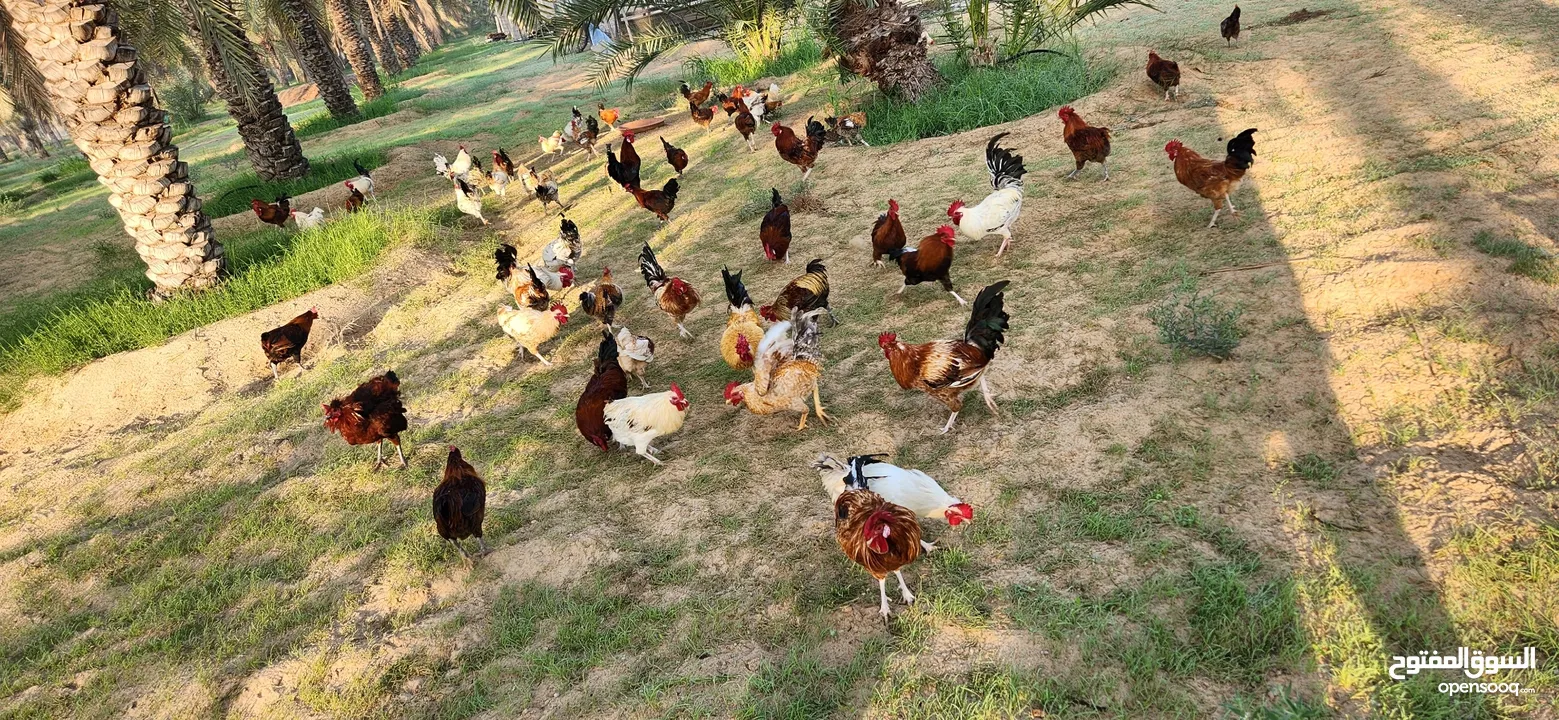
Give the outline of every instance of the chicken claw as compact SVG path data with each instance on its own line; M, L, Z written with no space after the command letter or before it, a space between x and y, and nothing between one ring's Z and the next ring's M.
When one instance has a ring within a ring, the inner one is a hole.
M928 553L933 551L937 549L937 546L933 543L929 543L923 540L920 541L923 552Z
M818 419L823 425L827 426L831 419L825 412L824 408L821 404L818 385L815 379L813 385L814 405L815 413Z

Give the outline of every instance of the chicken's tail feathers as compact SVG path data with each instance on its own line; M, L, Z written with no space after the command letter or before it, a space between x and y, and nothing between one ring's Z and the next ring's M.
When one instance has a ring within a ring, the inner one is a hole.
M813 273L826 274L827 270L821 258L814 258L807 263L806 270L807 273Z
M998 146L998 142L1010 133L1003 132L994 136L989 140L986 150L986 160L993 188L998 190L1009 187L1022 187L1026 170L1021 156L1007 149Z
M496 279L501 280L507 279L512 273L512 269L517 259L517 250L512 246L507 244L503 244L495 251L494 255L497 267Z
M826 308L820 308L806 313L792 316L793 327L795 334L793 356L798 359L816 362L821 361L821 335L818 317L828 312Z
M776 188L771 188L771 208L777 208L783 204L781 196Z
M352 162L355 171L359 173L359 176L370 177L369 170L363 167L358 160L354 158Z
M398 389L400 381L396 373L392 370L387 370L383 376L393 386Z
M994 356L997 349L1004 343L1009 317L1004 310L1004 291L1011 281L1003 280L986 287L980 291L973 303L971 317L966 327L964 341L981 349L988 358Z
M596 372L600 373L603 369L617 365L618 349L615 339L609 330L602 330L603 338L598 349Z
M646 242L643 246L639 258L639 267L647 286L653 289L656 285L668 281L664 270L659 264L655 254L650 245Z
M1255 155L1253 134L1259 131L1255 128L1248 128L1229 140L1227 144L1227 164L1237 169L1249 169L1253 164Z
M566 217L562 217L560 224L560 233L568 242L573 243L578 242L580 238L578 225Z
M732 274L727 268L722 267L721 273L728 302L733 309L751 305L752 301L741 279L742 270Z

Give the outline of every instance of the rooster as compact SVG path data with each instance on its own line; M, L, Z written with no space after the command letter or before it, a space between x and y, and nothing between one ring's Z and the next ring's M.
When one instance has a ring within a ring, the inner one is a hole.
M554 156L562 151L564 144L561 132L555 132L551 137L538 135L538 144L543 155Z
M742 370L752 367L754 360L754 352L765 333L751 299L741 280L741 271L734 273L723 267L722 274L729 311L726 325L721 338L721 354L725 362L734 369Z
M557 272L566 267L573 268L582 256L582 243L578 227L575 223L566 217L562 217L560 223L560 235L542 249L541 258L543 266L549 271Z
M440 153L434 153L433 158L435 165L436 174L443 176L447 176L449 169L449 164L447 158Z
M713 81L707 81L701 89L697 91L692 91L689 85L685 81L681 83L679 90L682 96L685 99L693 106L702 106L708 99L713 88Z
M815 410L818 420L826 425L830 419L821 404L818 383L821 372L820 332L815 318L825 311L820 309L798 315L794 321L779 322L769 328L760 342L753 363L754 379L747 383L729 382L724 393L726 402L733 406L744 406L754 414L765 415L785 411L800 412L801 417L796 430L805 430L809 411ZM808 390L811 394L812 407L807 406Z
M603 103L598 103L598 116L600 121L608 125L609 129L616 130L615 126L620 117L620 111L616 108L606 108Z
M713 107L707 108L703 108L689 101L689 111L690 117L694 123L702 127L707 131L709 130L713 119L714 111Z
M738 111L738 108L745 107L744 103L740 102L740 98L734 97L721 92L716 94L717 105L730 117Z
M670 164L680 177L683 173L689 163L689 156L685 151L671 144L662 135L661 139L668 164Z
M937 232L922 239L916 249L908 250L902 248L888 251L888 257L897 262L903 274L903 283L897 294L902 294L907 287L929 281L936 281L962 305L967 304L956 292L950 277L950 269L954 258L955 231L951 226L943 225L938 228Z
M1011 229L1021 212L1023 199L1023 177L1026 173L1021 157L996 144L1009 133L999 133L990 140L986 149L986 164L994 191L974 207L966 207L961 200L956 200L946 212L960 233L971 240L979 241L992 234L1003 236L1003 241L997 253L997 258L1006 250L1011 241Z
M409 427L400 396L400 382L394 371L388 371L383 375L373 378L357 387L350 395L322 404L325 418L324 427L340 434L347 443L354 446L375 443L378 451L375 470L386 464L383 455L383 442L388 439L396 448L396 452L404 467L408 466L403 452L399 435Z
M787 205L783 202L777 189L771 188L771 208L762 219L760 226L760 241L766 258L771 261L790 262L789 250L792 239L790 211Z
M492 181L490 176L485 170L479 160L473 158L471 168L466 174L464 178L472 189L476 191L478 197L483 196L492 185Z
M887 501L910 510L920 517L942 519L955 527L964 522L972 521L973 511L971 506L946 492L933 478L919 470L907 470L879 460L883 455L868 455L851 457L842 463L828 454L821 454L812 467L818 470L824 486L834 501L850 487L864 488L879 494ZM935 545L922 540L920 545L926 553L936 549Z
M507 244L501 244L494 254L497 265L496 278L503 282L505 288L516 294L516 302L522 305L529 304L529 277L538 278L547 290L560 291L573 285L574 271L571 263L557 264L554 269L546 264L545 251L544 247L543 267L539 269L533 266L527 265L528 275L522 278L517 269L517 249ZM545 303L541 303L536 309L545 308ZM522 282L528 283L522 287L518 284Z
M348 183L342 183L350 191L345 201L345 208L348 213L355 213L364 207L366 200L364 196L359 190Z
M584 129L579 132L576 142L587 150L591 156L595 155L594 145L600 134L598 120L594 117L586 118Z
M825 142L826 131L822 125L809 117L806 124L807 139L803 142L789 127L776 123L771 126L771 132L775 139L775 146L778 153L783 159L801 169L803 183L807 180L821 150Z
M553 303L545 310L539 311L523 305L515 309L501 305L498 310L497 321L504 333L515 341L523 350L528 352L544 365L549 366L553 364L540 354L539 349L540 345L553 339L568 319L567 308L560 303ZM524 356L523 351L519 356L522 361Z
M354 170L358 173L358 177L344 181L347 186L355 189L360 193L376 197L374 190L374 181L371 179L369 170L363 167L358 160L353 159L352 163Z
M291 210L290 214L295 224L299 229L304 230L314 229L323 226L325 219L325 213L323 209L317 206L310 212L305 214L298 210Z
M615 400L605 406L603 415L613 440L625 447L633 447L636 453L656 465L663 465L662 461L655 457L655 451L651 444L656 438L671 435L682 428L689 403L678 386L674 382L668 392Z
M282 326L262 333L260 337L261 348L269 363L273 373L273 380L279 379L276 367L290 358L294 359L302 370L301 354L310 334L313 321L318 318L317 308L312 307Z
M1240 21L1241 11L1238 5L1236 5L1230 15L1223 20L1220 24L1220 31L1222 36L1226 41L1226 46L1234 41L1238 41L1241 30Z
M875 492L862 488L849 488L838 496L834 503L836 540L840 548L848 558L868 571L879 583L880 613L885 621L891 614L886 592L886 577L890 572L897 576L901 596L905 604L912 604L915 598L904 581L901 569L917 559L922 549L921 530L914 512L889 502Z
M922 390L944 404L952 412L940 433L945 434L951 429L962 407L962 394L978 382L986 405L993 413L997 410L984 373L997 350L1004 343L1009 317L1003 310L1004 290L1010 282L1001 281L985 288L978 294L962 338L915 345L901 343L893 332L879 335L879 345L888 361L891 373L901 388Z
M605 409L608 404L626 397L626 375L617 360L617 346L610 332L605 330L594 364L594 369L576 405L575 415L576 427L585 439L605 452L612 437L612 432L606 421Z
M654 213L661 223L665 224L668 220L669 214L674 209L679 191L679 183L675 177L667 181L660 190L653 190L647 191L635 186L629 186L629 190L634 196L640 206Z
M1089 126L1071 106L1063 106L1058 113L1063 123L1063 139L1073 154L1076 165L1074 171L1067 175L1066 179L1075 179L1088 161L1101 164L1105 181L1109 179L1107 160L1111 147L1112 134L1109 128Z
M888 210L879 215L872 230L871 237L873 255L871 264L877 268L883 265L882 257L892 251L904 248L908 239L899 217L899 206L896 200L890 199Z
M617 332L616 341L619 349L618 362L624 371L640 380L642 387L650 387L643 376L654 357L655 344L650 337L634 335L625 325Z
M457 175L465 175L471 170L473 159L465 145L462 143L458 145L458 150L455 160L449 164L449 171Z
M506 187L515 176L515 167L512 161L503 149L500 147L492 153L493 170L491 174L491 182L495 193L500 196L506 196Z
M749 148L750 153L757 152L755 143L752 138L757 128L757 119L744 104L737 103L738 109L733 121L734 127L743 138Z
M1174 165L1175 176L1181 184L1212 202L1215 211L1207 228L1213 228L1224 205L1233 213L1239 213L1232 203L1232 195L1236 191L1246 172L1253 164L1255 155L1253 134L1257 132L1257 128L1249 128L1227 142L1226 157L1222 162L1204 158L1185 146L1177 139L1170 141L1164 148Z
M433 489L432 510L438 535L449 542L469 561L473 558L459 541L474 536L480 546L478 556L487 554L482 528L485 514L486 486L472 465L465 461L459 449L451 444L441 482Z
M585 128L584 117L576 106L571 109L571 119L564 127L561 132L561 138L568 143L571 144L578 142Z
M558 184L550 172L538 174L534 166L529 166L525 178L525 185L540 203L544 214L548 203L557 204L560 209L560 213L565 209L560 201Z
M668 276L659 264L651 247L646 242L641 251L639 261L641 273L648 287L652 292L660 308L673 319L678 328L680 335L692 339L692 335L684 326L684 320L698 305L701 299L697 290L680 278Z
M482 202L466 182L458 177L454 177L456 207L462 213L479 219L484 226L490 223L482 214Z
M606 173L611 180L626 191L632 192L628 189L639 185L638 163L630 167L621 162L614 152L613 148L609 145L606 151ZM631 144L625 141L623 146L625 151L631 148Z
M266 203L258 199L251 199L251 208L260 221L279 227L284 227L287 221L291 217L290 204L290 198L285 195L278 195L273 203Z
M582 292L579 297L582 307L586 313L608 327L612 325L615 318L615 313L623 301L622 291L613 281L610 267L603 267L601 279L596 283L594 290Z
M838 142L847 145L851 145L858 141L863 145L869 147L869 143L860 136L866 125L866 116L864 112L858 111L842 117L827 116L824 121L828 128L825 139L830 142Z
M1162 59L1156 52L1150 51L1146 68L1147 75L1151 81L1164 91L1164 99L1168 102L1171 98L1171 91L1177 99L1181 76L1178 64L1173 61Z
M784 103L779 97L780 89L777 84L771 83L766 92L760 93L746 92L744 101L756 119L773 124L778 115L778 111Z
M817 309L825 310L833 319L833 314L829 304L830 287L826 268L820 257L808 262L805 273L792 280L781 292L773 304L760 307L759 314L770 323L791 319L790 314L792 308L797 308L804 313Z
M622 152L618 153L617 162L622 165L623 177L628 181L623 183L625 191L628 186L639 187L639 149L632 144L639 138L631 130L623 132L623 139Z

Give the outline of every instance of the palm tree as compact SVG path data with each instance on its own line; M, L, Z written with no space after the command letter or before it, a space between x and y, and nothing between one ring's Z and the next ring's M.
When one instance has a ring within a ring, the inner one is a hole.
M373 49L374 54L387 73L392 76L400 73L404 68L397 57L389 40L375 20L373 13L367 0L348 0L353 10L353 15L363 23L363 32Z
M340 38L349 62L366 99L373 100L384 95L385 91L375 67L374 53L364 35L359 29L349 0L326 0L326 8L336 35Z
M394 46L403 66L408 68L415 64L420 57L421 51L416 39L405 19L396 8L392 6L392 0L380 0L380 17Z
M923 94L944 80L930 60L921 21L915 11L898 4L897 0L835 0L828 5L825 38L838 55L838 64L841 69L874 81L883 93L896 95L910 102L918 101Z
M331 115L336 118L345 119L357 116L358 111L334 54L321 29L312 4L306 0L278 0L278 4L296 32L298 58L318 88L321 96Z
M229 114L235 121L248 158L261 180L292 179L308 174L309 166L273 86L266 76L254 47L242 31L230 0L184 0L190 11L189 23L192 33L201 38L201 53L205 68L214 88L226 104Z
M179 160L165 112L158 108L131 46L122 42L114 11L88 0L6 0L0 7L0 67L6 81L8 102L42 113L55 112L110 193L109 202L119 213L127 232L134 238L157 297L215 285L224 266L224 254L189 180L186 165ZM92 85L79 79L93 77Z

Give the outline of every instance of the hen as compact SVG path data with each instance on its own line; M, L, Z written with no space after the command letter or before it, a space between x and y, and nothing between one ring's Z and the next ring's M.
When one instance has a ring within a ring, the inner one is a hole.
M695 106L702 106L708 99L713 88L713 81L707 81L701 89L697 91L692 91L689 85L685 81L680 84L680 92L683 98L691 104Z
M1185 146L1177 139L1170 141L1164 148L1174 165L1175 176L1181 184L1212 202L1215 210L1207 228L1214 228L1219 215L1225 204L1232 213L1239 213L1232 203L1232 195L1236 191L1246 172L1253 164L1255 155L1253 134L1257 132L1257 128L1249 128L1227 142L1226 149L1226 158L1221 162L1203 157Z
M789 250L792 239L790 211L787 205L783 202L777 189L771 188L771 208L762 219L760 226L760 242L767 260L789 262Z
M886 620L891 613L886 593L886 577L890 572L897 577L901 596L905 604L912 604L915 598L904 581L901 569L913 562L921 552L921 530L914 512L889 502L875 492L862 488L850 488L840 494L834 502L836 540L840 548L848 558L868 571L879 582L880 614Z
M974 207L966 207L961 200L956 200L946 212L960 233L971 240L979 241L993 234L1002 236L1003 240L998 250L997 258L1006 250L1011 241L1011 229L1021 212L1024 192L1023 177L1026 173L1021 156L996 145L1008 133L1000 133L990 140L986 149L986 164L994 191Z
M282 326L262 333L260 337L261 347L269 363L273 373L273 380L278 379L277 366L290 358L294 359L302 370L301 354L310 334L313 321L318 318L317 308L311 308Z
M791 309L799 309L803 314L818 309L826 311L833 319L833 314L829 304L830 287L826 267L820 258L815 258L808 263L804 274L792 280L781 292L773 304L760 307L759 314L769 322L791 319Z
M637 187L640 183L640 173L641 159L635 147L636 134L626 130L623 134L623 143L620 149L619 160L626 182L622 183L626 190L627 186Z
M1070 106L1063 106L1058 113L1063 123L1063 139L1073 154L1076 166L1073 172L1067 175L1067 179L1075 179L1088 161L1101 164L1105 181L1109 179L1107 160L1111 147L1111 132L1109 128L1089 126Z
M348 213L355 213L364 206L366 201L364 195L356 188L347 183L342 183L348 188L349 193L345 201L345 208Z
M694 123L709 131L714 113L713 107L703 108L689 101L689 113L690 117Z
M1004 290L1010 282L1001 281L983 289L978 295L962 338L915 345L901 343L893 332L879 335L879 344L888 360L891 374L902 388L921 390L944 404L952 412L941 432L945 434L950 430L962 407L962 394L978 383L987 406L994 414L996 410L985 375L989 363L1005 340L1004 334L1008 327L1008 316L1003 310Z
M538 352L540 345L553 339L568 319L566 307L560 303L551 302L547 287L534 268L527 266L528 285L518 286L513 290L518 307L499 306L497 320L504 333L544 365L552 364ZM523 352L519 357L523 361Z
M575 417L577 429L585 439L605 452L609 450L608 443L612 438L612 432L606 422L605 409L608 404L626 397L626 375L617 361L617 346L609 331L603 331L603 335L594 364L594 369L576 405Z
M671 144L662 135L661 139L664 151L667 161L680 177L689 163L689 157L685 150L683 150Z
M641 251L639 261L641 273L648 287L652 292L660 308L673 319L678 328L680 335L692 339L692 335L683 325L686 316L695 310L702 299L696 289L680 278L668 276L659 264L651 247L646 242Z
M864 112L858 111L842 117L829 116L824 119L828 129L825 139L831 142L839 142L847 145L851 145L858 141L863 145L869 147L869 143L860 136L866 125L867 119Z
M364 194L376 196L374 192L374 182L370 175L370 171L362 166L358 160L353 159L352 163L354 170L358 173L357 177L345 181L346 185L355 189L359 192Z
M565 209L560 201L559 189L558 184L550 172L538 174L533 166L528 166L524 184L539 202L544 213L548 203L559 205L560 213Z
M388 371L383 375L373 378L357 387L350 395L322 404L326 428L339 434L351 446L375 443L378 451L374 470L384 465L383 442L387 439L393 444L404 468L407 464L398 435L409 427L400 396L399 379L393 371Z
M629 191L641 207L654 213L662 224L668 221L669 213L674 210L680 185L675 177L667 181L660 190L644 190L636 186L629 186Z
M593 157L596 154L594 148L596 141L600 134L598 120L594 117L587 117L585 121L584 127L579 133L576 141L580 146L585 148Z
M483 216L481 200L474 193L470 186L462 179L454 177L456 206L462 213L479 219L483 225L489 224L487 219Z
M888 210L880 214L875 222L871 235L873 256L871 264L880 268L883 264L882 257L892 251L904 248L907 241L907 236L898 215L899 207L897 201L890 198Z
M742 370L752 367L754 360L754 352L764 335L764 331L749 295L741 280L741 271L734 273L723 267L721 272L728 304L728 319L721 338L721 355L725 362L734 369Z
M542 155L555 155L561 152L564 146L564 142L560 130L549 137L545 136L538 136L538 141Z
M323 209L319 207L315 207L311 212L305 214L298 210L291 210L290 213L295 224L299 229L306 230L320 227L324 224L325 218L325 214Z
M664 464L655 455L655 449L650 445L655 439L673 434L682 428L689 403L678 386L673 383L669 392L619 399L607 404L604 409L604 418L613 440L625 447L633 447L636 453L656 465Z
M578 226L566 217L561 217L559 236L543 248L541 254L542 265L548 270L556 272L565 267L573 268L582 256L583 248Z
M643 375L654 358L655 344L651 338L634 334L624 325L617 333L616 340L619 349L618 362L624 371L640 380L642 387L649 387Z
M971 506L948 493L930 476L919 470L907 470L882 461L882 455L867 455L851 457L842 463L829 455L823 453L813 465L819 472L824 485L834 501L850 487L868 489L879 494L887 501L910 510L920 517L942 519L955 527L974 518ZM935 545L922 540L921 546L924 551L935 550Z
M468 173L472 166L473 158L469 153L465 145L462 143L458 145L458 150L455 160L449 164L449 171L457 175L464 175Z
M506 196L507 186L515 176L515 166L504 150L500 147L492 153L493 170L491 174L491 181L494 192L501 197Z
M778 153L783 159L801 169L803 182L807 180L821 150L825 142L826 131L823 125L809 117L806 124L807 138L803 141L789 127L776 123L771 126L771 132L775 139L775 146Z
M485 513L486 485L472 465L465 461L459 449L451 444L441 482L433 489L432 510L438 535L449 542L468 560L474 559L459 541L474 536L479 542L479 556L487 553L482 529Z
M622 291L613 281L610 267L603 267L602 276L593 290L582 292L579 297L582 308L586 313L609 328L615 319L615 313L623 301Z
M733 121L734 127L743 138L752 154L756 152L756 146L752 138L757 128L757 119L743 103L737 103L738 108Z
M744 406L753 414L764 415L787 411L800 412L801 417L796 430L805 430L809 412L814 410L820 422L826 425L830 419L820 402L818 383L821 371L820 333L816 319L824 310L816 310L801 314L795 320L776 323L765 334L758 347L753 365L754 379L747 383L729 382L724 393L726 402L734 406ZM813 404L809 409L807 402L809 389Z
M273 203L266 203L258 199L251 199L251 208L260 221L279 227L284 227L291 215L290 208L290 198L285 195L278 195Z
M600 121L608 125L609 129L615 130L615 126L620 116L620 111L616 108L606 108L603 103L598 103L598 116Z
M1223 20L1220 24L1220 29L1222 37L1226 40L1226 45L1238 40L1241 31L1240 20L1241 11L1238 5L1236 5L1230 15Z
M938 228L937 232L922 239L915 249L897 249L887 252L888 257L897 262L903 274L903 283L897 294L902 294L907 287L930 281L936 281L962 305L967 304L956 292L950 277L950 269L954 258L955 231L951 226L943 225Z
M1162 59L1156 52L1150 51L1146 68L1147 75L1151 81L1164 91L1164 99L1168 102L1171 98L1171 91L1177 99L1181 76L1178 64L1173 61Z

